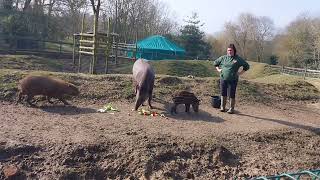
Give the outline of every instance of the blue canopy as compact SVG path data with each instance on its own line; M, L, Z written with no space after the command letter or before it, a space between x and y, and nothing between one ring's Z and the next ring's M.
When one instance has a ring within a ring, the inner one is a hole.
M164 37L159 35L154 35L142 40L137 42L137 52L138 50L136 57L138 58L142 58L150 60L173 59L180 59L184 58L186 52L185 50L174 43L170 41ZM132 57L132 53L128 54L128 55Z

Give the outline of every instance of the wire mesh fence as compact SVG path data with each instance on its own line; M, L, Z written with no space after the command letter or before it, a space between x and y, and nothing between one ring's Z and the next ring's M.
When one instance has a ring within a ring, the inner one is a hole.
M293 173L283 173L279 175L269 176L263 176L251 179L252 180L302 180L306 179L315 180L320 180L320 169L316 170L304 170L299 172Z

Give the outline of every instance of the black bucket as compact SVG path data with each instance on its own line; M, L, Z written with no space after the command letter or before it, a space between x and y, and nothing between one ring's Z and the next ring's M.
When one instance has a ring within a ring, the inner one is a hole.
M215 108L220 108L221 100L220 96L211 96L212 98L211 105Z

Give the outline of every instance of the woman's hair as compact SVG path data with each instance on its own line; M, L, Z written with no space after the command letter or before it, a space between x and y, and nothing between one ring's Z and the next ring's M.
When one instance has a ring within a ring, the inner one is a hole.
M228 48L232 48L234 52L234 54L235 56L237 52L236 48L234 44L229 44Z

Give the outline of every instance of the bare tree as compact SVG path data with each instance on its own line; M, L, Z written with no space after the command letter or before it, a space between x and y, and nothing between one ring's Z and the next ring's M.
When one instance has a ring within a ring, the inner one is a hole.
M86 10L87 3L86 0L56 0L59 4L59 9L63 15L65 19L66 26L65 26L68 30L69 36L73 36L71 35L77 32L80 32L81 23L81 13L87 13Z
M235 43L240 49L240 53L244 58L257 59L257 61L261 62L265 56L265 51L266 41L271 39L273 32L274 27L273 22L270 18L266 17L258 17L248 13L240 14L236 22L229 22L225 24L224 34L232 39L225 39L231 41Z
M255 22L253 30L253 34L252 34L254 42L255 48L256 46L257 58L258 62L262 62L264 57L265 44L266 40L270 40L273 34L274 27L274 23L273 22L270 18L264 16L255 19Z
M286 34L287 40L286 40L289 53L290 64L297 67L302 67L306 64L305 60L311 58L309 57L314 45L314 38L312 37L312 33L310 28L311 24L310 18L304 15L303 15L299 17L288 26Z
M276 36L274 43L274 48L276 53L280 58L280 62L287 62L287 65L298 67L303 67L307 66L313 68L319 69L320 37L320 18L312 18L306 14L301 14L303 15L298 16L295 20L288 25L285 30L282 34Z
M215 58L217 58L221 56L226 54L226 47L227 47L229 42L231 42L230 38L228 36L225 32L222 32L218 33L213 36L209 35L207 36L207 40L210 44L212 48L213 56Z
M110 0L109 3L104 6L102 11L105 17L112 17L114 26L113 27L116 32L120 34L120 39L123 41L134 41L137 35L139 40L140 39L153 34L166 34L171 32L177 27L177 23L170 19L168 10L164 4L157 0ZM117 22L117 27L115 27L115 22Z
M25 11L29 8L31 1L32 0L26 0L24 4L23 11Z
M314 43L313 56L315 68L318 69L320 68L320 18L316 18L312 20L311 29L312 35L314 39Z
M248 46L251 39L252 41L252 35L254 30L255 24L255 18L252 14L244 13L239 16L237 22L233 23L229 22L225 24L225 33L229 35L235 43L240 49L240 54L246 59L249 52Z

